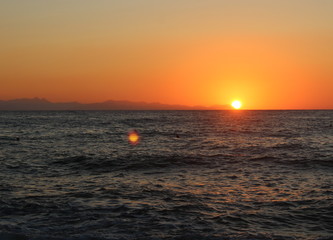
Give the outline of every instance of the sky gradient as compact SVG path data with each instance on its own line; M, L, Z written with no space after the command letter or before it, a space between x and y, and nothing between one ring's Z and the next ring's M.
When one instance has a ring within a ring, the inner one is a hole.
M77 101L85 103L109 100L122 100L156 102L168 104L201 105L230 104L233 99L241 100L245 109L333 109L333 0L282 0L278 1L256 0L171 0L167 1L145 0L56 0L52 1L38 0L5 0L0 2L0 100L37 97L46 98L52 101Z

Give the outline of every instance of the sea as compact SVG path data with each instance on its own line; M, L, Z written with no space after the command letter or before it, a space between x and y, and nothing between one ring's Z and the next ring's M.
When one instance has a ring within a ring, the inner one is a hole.
M267 240L304 239L327 240L333 238L333 110L278 110L262 111L240 110L223 110L217 111L0 111L0 240L133 240L171 239L182 240ZM130 132L138 133L139 140L135 144L129 141Z

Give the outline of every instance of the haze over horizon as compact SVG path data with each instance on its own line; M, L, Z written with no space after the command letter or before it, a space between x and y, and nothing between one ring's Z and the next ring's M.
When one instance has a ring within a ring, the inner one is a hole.
M137 102L122 100L110 100L98 102L86 103L82 103L74 101L68 102L52 102L44 98L26 98L7 100L0 100L0 111L13 111L11 110L19 111L52 110L224 110L231 109L231 106L227 105L201 106L198 105L194 106L175 104L166 104L155 102Z
M153 102L194 106L228 105L237 98L242 101L245 109L333 109L333 16L331 12L333 8L333 0L294 0L290 1L240 0L233 1L221 0L208 0L204 1L188 0L172 1L134 0L112 1L66 0L50 1L34 0L30 1L13 0L0 2L0 25L1 29L0 48L0 100L40 97L53 102L70 102L75 101L85 103L103 102L112 99L121 99L136 102Z

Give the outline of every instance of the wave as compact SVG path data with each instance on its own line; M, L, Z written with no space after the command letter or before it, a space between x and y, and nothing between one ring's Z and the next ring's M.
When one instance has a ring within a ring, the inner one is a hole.
M304 167L309 168L317 166L333 168L333 160L325 155L318 157L314 155L304 156L299 156L292 152L287 154L283 153L266 151L266 153L258 150L259 153L250 155L242 152L243 151L225 151L224 153L216 152L207 152L197 153L193 152L192 154L179 152L158 153L146 152L115 154L110 156L96 155L92 154L88 155L82 155L72 156L54 159L51 163L58 167L61 167L74 170L76 171L81 170L98 171L102 172L120 170L137 170L158 169L184 167L201 167L210 168L235 165L245 165L254 163L261 164L279 164ZM292 149L297 146L288 146Z
M302 144L296 143L279 143L281 144L277 144L271 148L275 149L290 150L297 150L307 148L309 147Z
M191 233L191 230L185 231L177 236L173 237L141 237L137 235L139 234L134 234L128 238L118 237L120 238L110 237L98 237L94 234L81 234L76 236L70 237L58 237L52 236L45 234L23 234L25 233L0 232L0 239L3 240L91 240L89 239L98 240L116 240L131 239L154 240L191 240L195 239L206 240L295 240L294 237L264 234L230 234L224 233L217 236L208 236L204 232L210 230L209 228L205 229L204 227L203 233ZM322 238L316 238L319 240L332 240L333 237L324 237ZM305 239L310 239L309 237ZM310 238L313 240L315 238Z
M193 156L184 156L175 154L173 155L166 155L150 154L142 155L124 154L123 156L115 157L96 157L80 155L80 156L67 157L54 160L53 164L64 167L68 167L74 170L82 169L85 170L98 170L102 171L119 170L138 170L160 168L164 168L182 166L189 166L187 165L195 166L197 165L202 166L206 165L207 166L216 163L204 157L199 155Z

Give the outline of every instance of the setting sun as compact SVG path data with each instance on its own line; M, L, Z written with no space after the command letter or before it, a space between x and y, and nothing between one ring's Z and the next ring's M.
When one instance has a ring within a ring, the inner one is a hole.
M242 105L242 103L238 100L236 100L231 103L233 104L231 104L234 109L240 109Z

